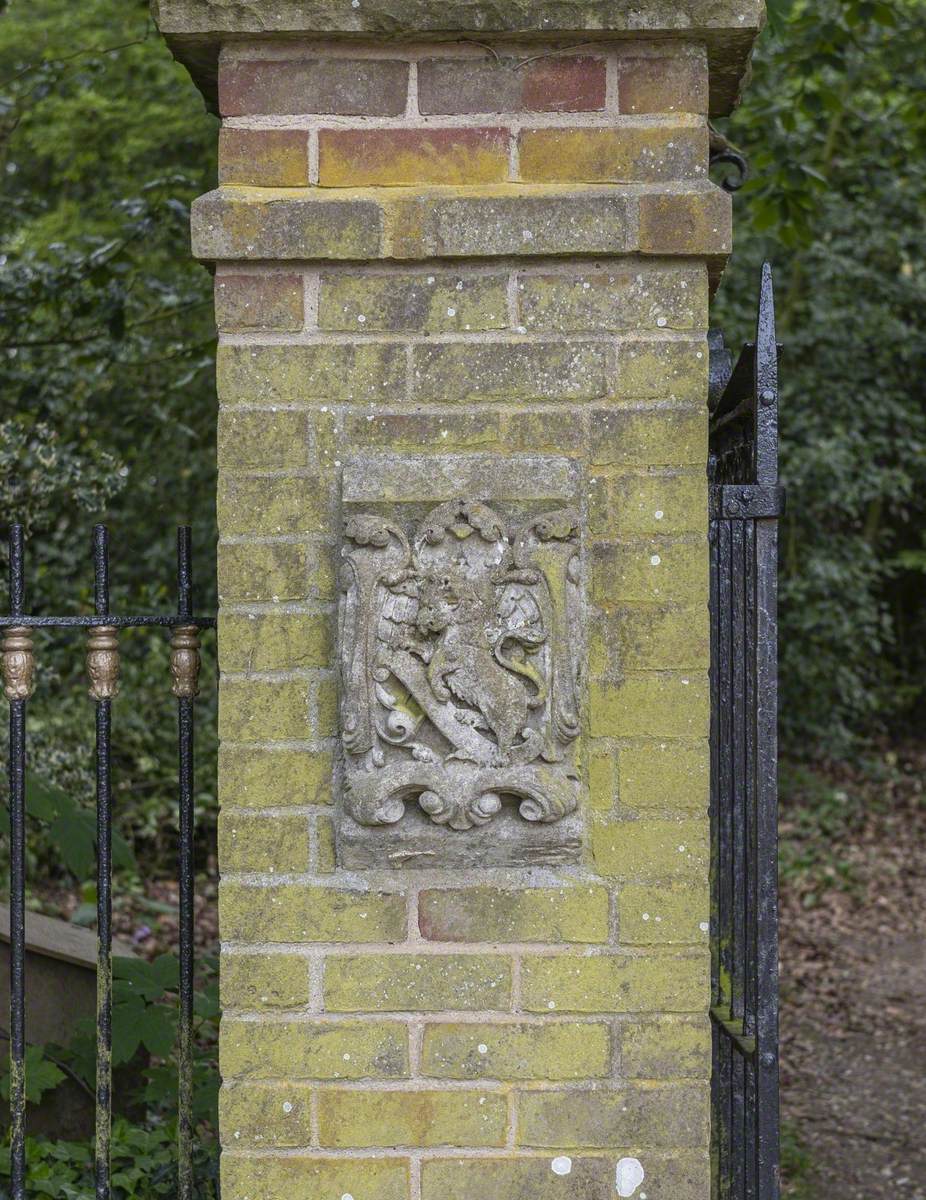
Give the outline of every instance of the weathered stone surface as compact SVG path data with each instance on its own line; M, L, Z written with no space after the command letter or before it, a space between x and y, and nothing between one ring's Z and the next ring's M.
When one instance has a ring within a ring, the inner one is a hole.
M585 183L634 183L683 179L706 174L708 155L708 135L706 127L667 124L663 125L526 129L519 134L520 177L526 182L559 183L570 181Z
M522 274L518 286L521 320L528 330L561 333L670 329L679 331L705 328L707 321L707 277L703 268L684 268L655 271L626 266L617 260L577 273Z
M280 1084L239 1083L223 1087L219 1094L220 1128L225 1131L225 1140L228 1147L255 1148L297 1148L312 1145L311 1110L312 1085L288 1081Z
M270 818L258 813L225 809L219 815L218 849L225 871L282 872L306 872L309 866L309 832L307 819L300 815L277 816Z
M697 1012L703 1009L709 970L709 960L706 955L680 957L634 957L627 955L566 956L526 956L522 964L523 1008L530 1012L565 1012L590 1013L655 1011L668 1012Z
M205 259L255 259L259 260L329 258L333 259L377 257L381 254L383 211L374 200L358 197L342 198L323 190L299 192L261 188L229 187L205 194L193 202L191 217L193 256Z
M194 201L192 219L194 255L204 260L407 259L513 256L615 255L638 251L656 256L708 257L713 267L725 260L731 247L730 196L711 185L689 182L682 191L676 183L641 192L640 186L578 184L564 192L563 185L533 184L416 189L407 187L298 189L223 187Z
M735 104L755 38L765 22L765 7L761 0L656 0L644 6L615 5L612 0L368 0L355 7L351 0L236 0L152 0L155 17L177 56L188 65L207 95L214 94L218 48L224 34L314 35L332 33L417 37L468 33L484 37L502 34L554 38L562 34L584 38L619 34L650 39L661 34L707 44L711 79L711 112L722 116Z
M559 1175L551 1171L549 1154L541 1158L451 1159L436 1159L425 1161L422 1167L422 1200L472 1200L476 1197L490 1197L508 1200L611 1200L614 1195L613 1166L604 1158L572 1159L568 1175Z
M291 274L242 274L218 273L215 282L216 325L222 332L256 331L293 332L302 329L304 322L303 276Z
M222 739L245 742L299 739L308 738L310 731L308 713L308 685L302 681L269 682L263 681L226 681L223 686L220 702L219 721L219 734Z
M219 182L223 185L230 184L266 188L304 188L309 182L308 163L308 136L305 131L272 129L266 130L227 128L221 129L219 143Z
M608 938L608 895L605 889L584 887L549 888L508 891L484 887L467 889L434 889L421 892L419 898L419 922L421 933L427 940L460 942L605 942Z
M344 808L361 827L401 826L407 806L416 802L435 825L459 832L489 825L509 799L525 821L551 826L576 810L579 780L572 747L580 731L578 644L582 603L577 511L571 507L541 508L508 521L500 510L475 499L448 500L413 523L396 509L391 521L372 511L350 508L345 515L345 574L340 623L342 741L346 768ZM356 460L368 487L375 460ZM497 476L508 475L508 463L493 460ZM444 857L457 848L444 834ZM353 477L345 477L346 499L352 495ZM459 463L454 460L455 483L460 483ZM482 496L456 487L456 495Z
M224 1194L255 1200L274 1200L281 1196L299 1196L309 1200L325 1200L329 1197L352 1195L360 1197L374 1197L378 1200L407 1200L409 1167L406 1160L395 1158L326 1158L315 1155L303 1155L280 1157L240 1156L227 1153L222 1158L221 1183Z
M649 1147L687 1147L704 1145L707 1140L709 1124L707 1089L690 1086L655 1088L625 1088L615 1093L582 1091L531 1093L522 1095L519 1114L519 1145L538 1148L573 1148L604 1149L622 1146Z
M368 1092L325 1090L319 1095L319 1140L321 1146L333 1148L397 1147L430 1148L444 1146L475 1147L500 1147L505 1144L508 1121L508 1099L501 1093L470 1091L406 1091Z
M662 1018L646 1021L629 1021L621 1025L621 1069L624 1077L644 1079L693 1077L708 1080L711 1073L711 1032L709 1018L703 1016L698 1018Z
M422 271L405 275L343 274L322 276L319 309L319 327L334 332L392 332L463 333L506 329L509 322L507 306L507 277L501 274L485 276L445 272Z
M611 1062L610 1031L605 1023L548 1022L543 1024L446 1024L430 1023L425 1029L422 1051L422 1072L428 1076L466 1080L490 1079L566 1081L607 1076Z
M254 115L324 114L382 116L400 116L405 112L409 71L408 62L371 59L349 59L325 57L300 57L291 59L226 59L219 67L219 108L223 116Z
M223 805L240 808L282 807L331 804L332 754L328 751L266 750L226 743L220 747L218 767L220 792Z
M406 901L402 895L341 889L289 883L266 886L224 881L220 889L220 925L223 939L227 941L305 944L319 942L373 943L402 941L406 922Z
M510 1003L511 967L509 959L498 955L453 955L365 954L356 956L330 955L325 964L324 993L326 1010L332 1012L420 1012L507 1009Z
M389 248L395 258L460 257L510 255L517 256L584 254L614 254L632 251L636 244L636 198L621 194L618 190L573 189L559 195L544 186L531 193L525 186L479 195L467 194L474 190L418 195L411 194L394 203Z
M618 93L621 113L637 115L659 113L683 112L702 114L707 112L709 83L707 63L701 55L693 54L665 56L655 54L644 57L620 56Z
M407 1028L395 1022L300 1020L258 1022L228 1018L223 1023L220 1044L220 1068L223 1079L259 1079L348 1081L362 1079L398 1079L407 1077L409 1068Z
M606 93L606 63L603 58L566 54L559 57L549 56L525 65L520 59L491 57L484 60L435 58L418 63L418 87L419 109L422 114L553 112L599 111L604 108Z
M591 414L592 429L591 464L597 467L665 467L706 465L708 429L706 412L686 410L635 412L637 411L594 410Z
M509 175L508 129L496 127L454 128L322 130L319 135L319 184L323 187L352 187L426 185L474 185L504 182Z
M310 995L308 960L294 955L245 953L226 954L222 958L220 976L220 993L223 1010L231 1009L253 1011L281 1010L301 1008L309 1003Z
M393 503L404 501L445 501L461 495L480 496L488 503L508 501L568 501L575 496L576 480L574 464L562 457L547 455L507 458L501 465L497 456L477 454L418 456L382 453L352 456L344 465L342 489L344 502L352 504L376 504L386 498Z
M620 939L623 944L633 945L666 944L706 944L708 935L709 903L708 889L705 882L693 883L664 883L657 886L628 884L621 889L619 907Z

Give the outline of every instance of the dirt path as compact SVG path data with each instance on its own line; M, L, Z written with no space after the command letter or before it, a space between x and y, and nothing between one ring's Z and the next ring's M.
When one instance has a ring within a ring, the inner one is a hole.
M892 782L881 783L877 797L868 784L831 793L848 808L845 821L828 822L816 834L827 841L823 857L806 872L792 869L782 891L782 1114L806 1152L810 1167L793 1171L785 1193L799 1200L926 1200L926 812L922 795L923 763L907 755L909 769ZM785 811L785 857L812 839L812 827L791 824ZM861 791L860 805L853 810L848 791Z

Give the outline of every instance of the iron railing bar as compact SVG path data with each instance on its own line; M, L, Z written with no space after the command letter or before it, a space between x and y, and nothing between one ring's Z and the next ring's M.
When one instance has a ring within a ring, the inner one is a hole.
M88 660L92 694L96 703L97 894L97 999L96 1010L97 1044L96 1051L95 1192L97 1200L111 1200L112 1064L112 800L111 777L111 696L114 686L111 663L106 657L118 652L108 644L106 632L91 636ZM96 525L93 532L94 588L96 616L108 616L109 598L109 571L108 534L105 526ZM108 620L103 628L111 627Z
M51 616L25 616L18 618L11 616L0 617L0 628L18 625L31 628L92 628L104 626L118 628L151 627L166 627L170 628L186 625L194 626L200 629L215 629L217 619L205 617L191 617L186 619L176 615L157 615L119 616L111 614L106 615L57 617Z
M7 691L10 705L9 725L10 883L10 1096L11 1200L24 1200L26 1171L25 1126L25 866L26 697L15 698L15 690L10 686ZM25 601L24 566L24 537L22 524L11 526L9 543L10 598L11 624L23 626ZM4 656L4 682L8 685L7 662Z
M710 1011L710 1015L715 1028L719 1029L733 1044L736 1050L745 1057L753 1058L757 1051L757 1043L755 1038L747 1035L743 1031L743 1023L741 1019L731 1018L729 1007L725 1006L713 1006Z
M176 671L174 691L177 696L178 722L179 844L179 919L180 965L178 1055L178 1200L193 1200L193 1031L195 966L194 957L194 797L193 786L194 760L194 731L193 708L196 683L179 677ZM192 547L190 526L178 528L177 557L178 613L185 623L174 637L175 648L187 632L195 639L192 622ZM198 656L198 650L189 650L185 643L187 652Z

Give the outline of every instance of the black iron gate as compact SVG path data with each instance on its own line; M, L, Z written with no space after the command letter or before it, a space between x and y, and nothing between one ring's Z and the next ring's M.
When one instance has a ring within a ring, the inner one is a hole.
M762 272L756 339L746 344L734 367L720 335L712 335L710 451L711 639L712 724L711 728L713 1123L715 1200L777 1200L779 1193L777 860L777 607L778 521L784 498L778 483L778 361L771 273L767 263Z
M112 1193L111 1136L113 1103L112 1084L112 952L113 804L111 774L112 701L118 692L120 663L119 631L135 627L161 627L170 633L171 694L177 699L178 757L177 782L179 914L178 1129L176 1192L177 1200L192 1200L195 1132L193 1121L194 922L194 700L198 693L200 631L215 628L215 618L193 616L191 528L177 529L177 613L169 615L115 615L110 608L109 539L105 525L93 528L94 616L34 616L27 613L25 581L26 571L23 526L16 524L10 530L10 614L0 617L0 675L10 711L9 790L10 844L10 1200L24 1200L28 1191L25 1130L27 1026L25 964L27 704L35 684L34 630L82 629L87 635L86 667L95 708L97 899L96 1112L94 1150L95 1200L110 1200Z

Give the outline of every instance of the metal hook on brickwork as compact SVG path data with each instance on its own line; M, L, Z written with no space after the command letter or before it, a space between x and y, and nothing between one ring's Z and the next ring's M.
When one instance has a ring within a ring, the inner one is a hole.
M710 153L709 158L710 168L718 165L733 167L735 174L725 171L723 177L720 181L720 186L729 193L737 191L742 187L749 177L748 161L741 151L736 147L721 133L712 126L708 126L710 131L709 149Z

